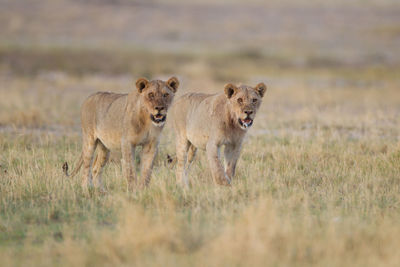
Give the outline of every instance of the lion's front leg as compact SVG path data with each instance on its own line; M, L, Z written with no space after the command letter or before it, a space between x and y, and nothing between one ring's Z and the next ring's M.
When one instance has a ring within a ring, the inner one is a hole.
M131 143L124 140L121 142L122 162L122 167L124 174L127 179L128 187L128 189L132 189L133 185L133 184L137 182L135 170L134 160L135 156L135 146Z
M159 142L155 141L147 144L143 146L143 148L141 158L141 181L146 187L150 182L151 178L151 174L154 162L157 152L158 143Z
M207 156L209 164L212 174L213 178L218 184L223 185L230 185L230 180L228 176L226 175L220 160L220 147L216 144L212 143L208 143L206 147Z
M225 171L229 178L232 180L235 174L236 165L241 151L241 145L239 144L235 145L226 145L225 148L224 152L225 164Z

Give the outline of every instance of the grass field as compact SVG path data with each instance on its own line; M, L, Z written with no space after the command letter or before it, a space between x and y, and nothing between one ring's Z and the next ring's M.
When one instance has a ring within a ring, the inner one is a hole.
M111 88L116 91L125 91L133 85L130 77L113 77L53 75L32 78L10 77L2 79L1 116L0 246L1 265L99 265L219 266L224 265L293 266L396 266L400 260L397 251L400 240L399 209L400 177L400 148L399 144L400 124L400 99L396 79L387 77L383 83L368 72L357 76L357 80L347 79L338 83L334 75L288 74L289 80L282 78L272 81L254 128L250 130L239 164L238 172L231 188L216 186L211 180L204 153L200 153L190 173L192 188L185 192L175 185L174 172L163 164L166 154L174 154L172 133L168 124L164 133L151 185L142 191L127 194L125 180L122 176L117 153L106 168L105 181L108 194L87 196L81 191L80 178L68 179L62 175L61 166L65 160L73 162L80 154L79 104L91 91ZM210 82L210 91L222 89L218 82ZM182 90L190 90L183 79Z
M318 0L312 5L302 1L272 1L271 7L254 0L247 6L231 0L227 12L222 12L221 25L216 17L226 7L222 4L213 6L212 1L181 6L179 1L146 2L122 0L95 5L93 1L37 1L35 7L28 8L17 1L1 0L0 20L5 26L0 31L3 38L0 42L0 266L398 266L400 241L400 93L399 14L400 7L393 1L368 1L360 7L356 2L324 5ZM176 185L174 169L164 164L167 154L174 154L174 135L168 122L164 131L150 186L142 191L127 192L125 179L122 175L118 152L113 154L104 174L106 194L83 193L79 177L64 178L61 166L66 161L73 165L80 153L81 141L79 107L86 97L96 91L128 92L133 89L134 80L140 76L163 79L176 74L182 83L177 96L189 91L218 92L226 82L241 82L252 85L264 80L268 87L263 103L245 142L233 184L228 188L213 184L204 152L199 152L190 172L191 187L186 192ZM176 29L171 21L150 32L168 13L191 12L194 8L198 14L176 18L183 29ZM274 23L270 28L255 27L262 22L264 11ZM148 26L130 30L130 26L151 15ZM249 24L229 23L236 15ZM364 18L361 24L349 23L356 15ZM111 24L104 21L106 13L114 16ZM237 39L245 40L235 46L225 45ZM314 27L314 20L325 22L321 27ZM227 32L220 35L211 26L214 21L216 29ZM291 14L299 22L290 26ZM220 49L213 49L219 41L223 43ZM93 24L101 25L90 34ZM258 45L249 44L246 40L255 40ZM204 24L199 23L205 15L208 19ZM347 22L348 31L342 28ZM64 12L54 13L59 8Z

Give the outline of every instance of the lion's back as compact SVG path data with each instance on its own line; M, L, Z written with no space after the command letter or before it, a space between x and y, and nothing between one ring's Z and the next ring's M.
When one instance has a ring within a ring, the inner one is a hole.
M187 93L178 98L174 103L172 107L173 113L176 115L183 114L187 114L189 111L189 109L195 109L201 102L210 97L214 96L213 94L195 93Z
M122 116L125 105L125 98L126 94L120 94L108 92L98 92L91 95L86 99L82 105L81 114L81 119L82 127L86 129L93 129L100 124L107 124L108 121L120 121L121 118L115 118L115 116Z

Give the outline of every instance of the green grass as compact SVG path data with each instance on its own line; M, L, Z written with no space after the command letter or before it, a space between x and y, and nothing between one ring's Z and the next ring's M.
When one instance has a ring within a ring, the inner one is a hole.
M263 136L250 138L244 148L235 180L231 188L219 187L211 181L204 155L200 153L190 173L192 186L187 192L176 186L173 171L162 164L162 158L158 159L150 188L130 193L126 192L126 183L117 162L111 162L105 170L106 195L86 194L81 190L79 178L69 179L62 175L61 166L64 160L73 161L79 154L79 138L38 135L14 136L5 134L2 138L0 197L0 252L4 263L46 265L128 265L132 264L174 266L181 265L210 266L231 265L289 265L374 266L381 264L394 266L398 261L397 250L400 234L399 228L400 152L397 142L377 139L348 140L333 138L305 139L292 136ZM172 152L170 145L164 144L160 157ZM328 135L333 129L325 129Z
M33 50L24 55L19 49L4 52L9 61L2 61L5 72L0 72L0 266L97 266L101 265L144 266L396 266L400 260L397 251L400 244L400 144L400 109L399 80L394 67L368 65L357 68L308 66L304 68L284 67L268 63L265 57L258 59L260 52L248 51L235 54L159 55L163 59L175 59L160 62L156 56L140 55L133 51L119 53L123 70L120 74L111 59L109 69L91 69L95 62L106 62L111 54L102 50L93 54L88 50ZM166 154L174 154L174 136L168 123L164 129L150 187L128 193L117 153L113 154L104 174L106 194L83 192L79 175L74 178L64 178L61 166L67 160L72 166L80 153L79 107L83 100L94 91L130 92L137 74L158 78L168 77L174 69L182 83L177 95L190 91L216 92L222 90L224 83L238 81L252 85L265 80L268 88L259 112L244 144L236 176L230 189L213 184L204 153L199 152L190 172L191 188L185 191L176 184L174 170L165 165ZM19 60L26 59L26 65L11 65L14 56ZM130 63L130 57L136 55L145 64ZM81 60L98 57L94 60L81 68ZM134 73L134 77L125 74L130 70ZM58 72L65 62L64 72Z
M301 76L318 73L323 76L338 76L348 80L355 80L359 79L368 81L380 79L398 80L397 75L400 67L397 63L389 67L385 64L375 60L367 61L363 63L348 63L340 58L310 53L304 55L304 62L300 64L296 63L296 56L293 52L283 51L276 53L267 53L258 48L241 47L223 52L219 51L213 52L209 51L190 53L186 50L178 51L156 51L142 47L127 47L123 46L105 47L99 47L43 45L34 45L0 44L0 71L7 71L14 74L33 77L48 72L60 72L76 76L82 76L94 74L111 75L119 75L132 74L136 77L144 76L150 78L160 74L169 75L188 72L186 68L204 64L210 73L202 73L203 69L195 69L195 75L210 75L213 80L220 83L228 81L241 82L257 75L259 76L272 73L279 76L283 72Z

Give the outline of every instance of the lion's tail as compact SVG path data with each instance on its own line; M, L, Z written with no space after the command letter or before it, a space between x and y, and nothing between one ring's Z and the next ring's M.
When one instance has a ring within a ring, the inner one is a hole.
M73 177L78 173L80 169L83 164L83 155L81 154L80 158L77 163L77 166L75 168L72 172L73 173L68 174L68 171L69 167L67 162L64 163L62 167L63 169L64 174L68 177Z
M176 163L177 159L177 157L175 156L171 156L168 154L167 153L167 158L165 163L166 163L165 165L170 168L173 168Z

